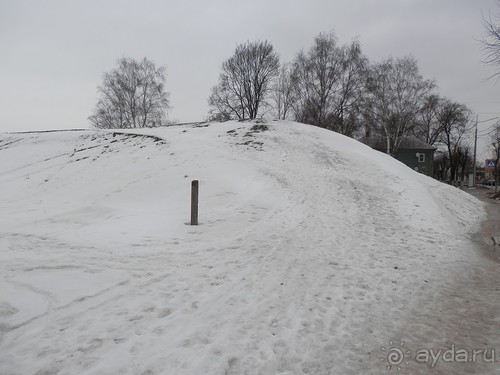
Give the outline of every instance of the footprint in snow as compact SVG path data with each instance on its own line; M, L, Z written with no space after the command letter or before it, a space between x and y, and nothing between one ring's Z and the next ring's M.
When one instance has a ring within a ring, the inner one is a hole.
M76 350L86 353L90 351L94 350L102 346L103 344L103 340L98 338L91 340L90 342L83 346L81 346Z

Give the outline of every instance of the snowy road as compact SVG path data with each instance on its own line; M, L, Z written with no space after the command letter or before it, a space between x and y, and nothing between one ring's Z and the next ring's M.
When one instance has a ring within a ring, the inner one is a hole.
M405 340L416 349L425 345L441 346L449 344L448 330L435 325L438 317L448 306L442 295L455 288L458 279L467 280L472 273L470 264L485 264L469 238L484 216L481 203L466 194L425 177L355 141L321 129L290 123L271 123L268 130L251 124L229 123L219 125L143 130L164 140L99 132L9 135L0 140L1 169L0 278L0 374L330 374L387 373L384 348L393 340ZM190 180L197 178L201 185L200 227L187 226ZM409 363L412 373L443 373L449 364L439 363L434 369L420 363ZM451 367L459 374L493 369L490 364Z

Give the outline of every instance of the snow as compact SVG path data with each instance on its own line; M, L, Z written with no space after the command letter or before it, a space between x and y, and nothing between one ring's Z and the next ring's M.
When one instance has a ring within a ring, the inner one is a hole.
M0 138L0 374L315 374L384 373L378 351L398 334L413 329L412 340L440 341L420 317L430 316L444 304L440 297L480 256L469 239L484 217L483 205L470 195L417 173L389 157L342 135L293 122L273 122L266 124L229 122L216 124L122 131L88 131L4 134ZM200 180L200 226L188 226L191 179Z

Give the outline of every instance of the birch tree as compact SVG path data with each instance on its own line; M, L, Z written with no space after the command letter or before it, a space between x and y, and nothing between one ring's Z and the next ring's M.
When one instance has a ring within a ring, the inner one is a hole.
M370 125L374 128L375 132L386 139L386 150L388 154L395 155L399 148L403 139L412 132L417 122L417 116L425 98L435 86L431 80L425 80L421 75L416 60L410 57L396 59L390 58L372 66L368 75L367 84L368 97L365 103L364 112Z
M364 87L364 76L368 62L362 54L359 42L355 41L348 45L343 46L339 45L335 34L331 32L326 34L319 34L314 40L313 45L308 52L301 51L295 59L292 71L292 78L296 92L294 109L296 120L305 123L336 131L345 135L352 136L360 126L359 117L359 105L361 101Z
M138 128L160 126L166 124L166 113L169 107L169 95L165 90L165 67L156 67L153 62L145 58L140 61L130 58L123 58L118 61L118 67L110 72L104 74L102 84L98 88L98 100L94 112L89 118L90 122L97 128Z
M281 120L285 120L291 117L291 113L296 100L296 92L290 70L290 64L286 64L281 67L278 75L273 82L270 98L270 104L274 112L274 117Z

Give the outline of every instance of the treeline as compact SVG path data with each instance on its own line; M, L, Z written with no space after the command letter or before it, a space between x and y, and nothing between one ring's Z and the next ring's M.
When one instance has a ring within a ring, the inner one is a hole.
M441 152L437 158L436 171L442 179L450 173L453 181L460 170L463 175L471 153L465 141L471 120L471 111L464 105L439 95L436 83L422 76L416 60L412 57L390 58L372 64L363 53L358 40L341 45L334 33L322 33L315 37L310 48L299 52L291 62L281 62L279 55L268 41L246 42L237 46L233 55L223 62L217 83L212 89L208 100L209 108L208 119L212 121L241 120L260 118L289 119L331 130L350 137L357 138L364 136L384 138L387 153L394 155L398 150L404 138L411 135L439 148ZM158 68L146 58L141 61L125 58L118 61L118 68L104 75L102 85L98 87L99 98L93 114L89 119L97 128L128 128L162 126L167 124L166 113L169 107L168 95L165 91L165 67Z
M465 105L439 95L436 83L422 76L416 60L412 57L390 58L372 64L363 53L358 40L345 44L340 44L335 33L319 33L308 50L298 52L293 61L280 63L278 54L269 42L248 42L237 46L233 56L223 63L217 86L213 86L209 100L209 120L250 119L261 117L269 117L277 119L289 119L331 130L350 137L357 138L364 136L384 138L387 153L395 155L405 137L414 136L431 145L438 146L436 161L436 177L444 178L450 174L453 181L460 171L463 178L471 153L465 139L471 123L471 111Z

